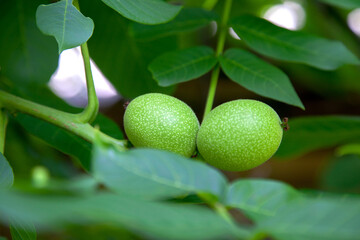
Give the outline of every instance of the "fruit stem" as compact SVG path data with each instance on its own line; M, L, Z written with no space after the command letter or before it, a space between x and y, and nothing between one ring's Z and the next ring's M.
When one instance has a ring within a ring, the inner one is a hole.
M220 25L218 26L219 30L219 36L217 44L216 52L216 56L219 57L223 52L226 38L227 34L228 28L227 26L230 14L232 4L232 0L225 0L224 10L223 13ZM211 110L213 105L216 89L220 71L220 67L218 63L213 70L211 76L210 84L208 94L207 100L204 113L204 118Z
M78 118L78 114L74 114L65 112L32 102L25 99L21 98L0 90L0 105L12 111L18 111L35 117L46 121L50 123L66 130L76 135L77 135L90 142L94 142L95 138L95 129L89 123L85 123L81 122ZM125 150L127 142L123 140L118 140L111 137L105 134L100 132L100 136L102 140L111 143L115 145L119 148Z
M79 120L83 123L90 123L94 121L98 113L99 109L99 102L97 97L94 83L92 74L91 67L89 52L87 44L87 42L86 42L81 45L81 51L84 63L85 72L86 78L87 89L88 99L88 104L81 114L80 112L77 116ZM78 0L74 0L73 4L80 12L80 9Z
M7 115L5 111L5 109L0 108L0 153L4 153L5 146L6 130L7 125L8 121L8 119Z

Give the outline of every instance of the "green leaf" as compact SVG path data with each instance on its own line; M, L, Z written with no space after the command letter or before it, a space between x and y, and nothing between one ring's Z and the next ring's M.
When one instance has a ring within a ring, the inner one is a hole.
M179 83L188 81L199 77L204 74L208 72L214 67L217 62L213 49L204 46L197 47L171 52L166 53L160 56L153 60L149 66L149 69L152 73L155 80L157 80L160 86L170 86Z
M0 153L0 189L9 188L13 185L14 179L13 171L10 165L5 157Z
M47 5L40 5L36 12L36 21L37 25L42 32L46 35L54 36L58 44L59 50L59 54L64 50L72 48L79 46L87 41L91 36L93 32L94 26L93 21L89 18L84 16L76 7L72 5L72 0L61 0L61 1Z
M279 69L260 59L246 51L238 49L228 49L220 59L221 68L230 79L244 87L260 95L293 105L304 109L304 107L293 87L288 77Z
M351 9L360 8L360 1L358 0L340 0L342 1L336 0L319 0L322 2L339 7L347 9Z
M324 189L331 190L339 192L360 192L360 157L356 155L346 155L332 159L329 164L325 169L321 177L321 184Z
M285 204L301 197L302 195L293 188L286 184L277 181L265 180L245 179L247 180L239 180L231 184L227 192L225 202L227 206L240 209L248 215L252 220L258 220L266 217L270 217L275 215L280 207Z
M51 76L56 70L58 63L58 56L56 48L56 43L49 37L42 34L36 26L35 19L35 11L40 1L34 1L21 0L17 1L0 1L0 17L1 15L0 26L1 31L0 38L0 58L1 74L7 77L10 81L11 87L27 92L36 91L33 86L44 85L49 81Z
M218 20L218 16L213 12L207 11L203 9L197 8L184 8L175 19L167 23L153 26L134 23L131 26L130 32L134 37L135 39L144 40L151 40L183 32L193 31L198 29L207 25L212 21Z
M290 130L284 133L284 137L279 149L275 155L279 157L292 157L301 155L317 149L331 147L342 144L360 140L360 117L334 116L322 116L320 117L306 117L291 119L289 121Z
M33 224L32 224L28 222L21 221L20 219L12 219L11 221L10 230L12 238L12 240L36 240L37 238L36 230Z
M39 230L49 227L53 229L63 229L70 224L84 224L88 223L105 225L109 225L115 227L124 227L138 234L155 239L208 239L233 238L237 237L246 238L249 234L249 230L236 228L228 223L222 218L214 212L201 206L189 206L177 204L149 202L123 195L104 194L100 193L95 196L79 197L72 196L64 197L54 195L48 196L43 195L39 196L22 194L11 192L0 192L1 196L0 201L0 219L5 222L8 217L16 217L20 216L23 221L32 221Z
M34 117L23 114L18 114L15 118L16 121L30 133L38 137L43 140L50 145L62 152L70 155L78 159L84 168L89 171L90 167L91 149L92 147L90 143L75 135L63 129L49 123L45 121L38 119Z
M182 7L180 6L172 5L160 0L102 0L105 4L112 8L124 17L129 19L133 21L145 24L158 24L167 22L173 19L180 11Z
M360 198L352 198L340 197L338 198L327 198L305 199L301 199L289 203L280 208L275 216L269 218L263 219L257 223L258 230L269 234L276 239L281 240L302 240L306 239L317 240L336 240L340 239L345 240L350 240L357 239L360 235L360 229L358 225L360 221Z
M333 70L345 64L360 64L359 59L354 55L340 42L321 38L307 34L307 33L291 31L277 26L263 19L248 15L244 15L233 20L232 25L233 29L246 44L252 49L264 55L277 59L292 62L302 63L325 70Z
M103 73L109 80L123 97L128 98L134 98L140 95L151 92L160 92L170 94L174 88L165 88L159 87L157 83L153 79L150 72L147 68L149 63L157 56L165 52L176 49L176 38L164 38L148 42L139 42L135 41L129 32L129 21L125 19L99 1L89 1L81 7L82 12L93 19L97 25L94 34L88 43L91 56Z
M179 155L163 151L151 149L137 149L124 152L117 151L113 146L106 147L98 145L94 146L93 161L93 169L95 177L112 189L124 194L128 194L140 196L146 198L159 198L174 197L194 193L208 193L221 198L226 186L226 180L219 172L203 163L185 158Z

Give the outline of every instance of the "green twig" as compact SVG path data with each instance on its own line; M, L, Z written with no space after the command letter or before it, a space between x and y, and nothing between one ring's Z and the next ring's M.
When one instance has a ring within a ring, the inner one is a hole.
M91 69L89 53L87 45L87 43L85 43L81 45L81 50L84 62L85 71L86 77L87 88L88 98L88 104L84 111L78 115L80 120L80 121L85 123L94 121L98 113L99 107L99 102L96 93L93 79Z
M0 153L4 153L5 146L6 130L7 125L8 121L7 115L4 109L0 108Z
M216 52L216 56L219 57L223 52L227 33L228 29L228 26L227 26L230 14L232 4L232 0L225 0L224 10L223 13L222 17L221 22L218 27L219 31L219 36L217 44ZM206 104L205 108L204 117L211 111L213 105L216 89L220 71L220 67L218 63L213 70L211 76L210 85Z
M84 63L85 72L86 78L87 90L88 100L88 104L84 110L84 111L79 114L78 115L79 120L84 123L90 123L94 121L98 113L99 109L99 102L97 97L94 83L91 68L90 57L88 47L86 42L81 45L81 51ZM73 4L80 12L80 8L78 0L74 0Z
M94 142L95 138L95 130L90 124L81 122L79 119L77 114L73 114L61 111L39 104L21 98L0 90L0 102L3 107L15 112L18 111L35 117L46 121L61 128L65 129L74 134L79 136L84 139L90 142ZM103 141L115 144L117 146L121 149L126 149L126 141L120 140L115 139L103 133L100 133L100 136Z

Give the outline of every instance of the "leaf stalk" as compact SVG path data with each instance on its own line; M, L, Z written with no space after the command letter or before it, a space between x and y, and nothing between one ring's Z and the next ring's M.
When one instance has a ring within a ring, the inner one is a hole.
M228 30L228 22L231 10L232 2L232 0L225 0L224 10L223 13L222 17L221 22L218 27L219 29L219 36L216 49L216 57L219 57L223 52L227 34ZM206 116L211 110L213 106L214 99L218 80L220 72L220 67L218 63L213 70L211 76L209 89L203 118L207 117Z
M77 115L79 120L84 123L90 123L94 121L98 113L99 109L99 102L96 93L95 86L92 74L91 67L90 57L87 42L81 44L81 51L84 63L85 72L87 89L88 100L88 104L87 105L83 111ZM78 0L74 0L73 4L80 12L80 8Z

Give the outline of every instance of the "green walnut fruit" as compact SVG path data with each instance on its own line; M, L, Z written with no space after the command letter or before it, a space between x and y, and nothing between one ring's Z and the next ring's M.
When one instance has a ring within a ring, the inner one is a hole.
M188 157L189 157L194 153L196 146L196 136L199 129L199 122L195 114L190 107L183 102L171 96L157 93L151 93L137 97L127 106L124 117L124 127L127 135L132 144L136 147L142 147L166 150Z
M276 112L269 106L261 102L253 100L235 100L221 105L212 110L205 118L198 133L197 142L198 149L200 153L204 158L206 162L220 169L231 171L242 171L251 169L258 166L268 160L277 150L281 142L283 133L282 124L280 119Z

